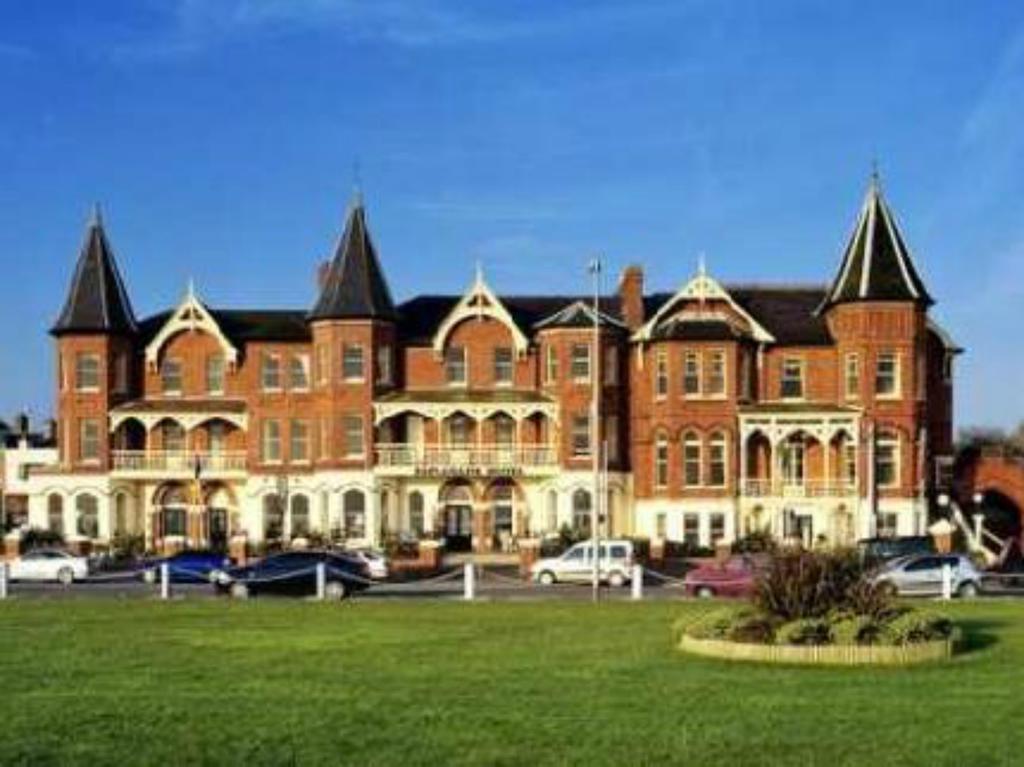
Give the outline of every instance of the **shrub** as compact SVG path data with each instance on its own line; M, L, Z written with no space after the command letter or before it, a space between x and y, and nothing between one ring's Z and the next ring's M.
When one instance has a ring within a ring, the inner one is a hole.
M869 614L878 614L885 610L889 602L888 596L865 584L863 569L858 556L853 551L840 550L816 552L794 551L780 553L773 557L769 565L756 584L754 602L759 609L784 621L824 617L838 611L861 613L868 607Z
M143 535L137 534L124 534L123 533L114 536L110 544L110 553L113 559L118 560L132 560L141 557L145 552L145 539Z
M58 532L45 529L32 527L25 531L21 537L21 547L23 551L27 551L37 548L63 546L65 541L63 535Z
M842 615L830 621L832 638L833 642L838 645L869 645L878 643L884 630L884 625L877 619L870 615Z
M908 610L884 625L881 638L887 643L898 645L947 639L952 636L954 628L954 622L945 615L925 610Z
M822 645L829 644L832 640L832 634L831 627L827 620L816 618L805 618L791 621L780 626L776 634L776 638L779 644L794 645Z
M674 630L677 636L683 633L696 639L726 639L734 625L745 615L749 615L753 612L747 609L740 610L730 607L723 607L703 613L695 619L683 617L675 623Z
M771 617L758 612L741 611L735 614L726 634L726 638L733 642L763 644L771 644L775 641L776 623Z

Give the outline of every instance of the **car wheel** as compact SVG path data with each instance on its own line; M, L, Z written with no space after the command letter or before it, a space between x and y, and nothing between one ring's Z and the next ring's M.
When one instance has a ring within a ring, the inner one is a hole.
M715 593L714 589L709 586L700 586L695 592L697 597L703 599L709 599L714 597Z
M966 599L971 599L977 597L978 593L978 588L976 584L972 582L967 582L959 586L957 592L957 596Z
M230 586L230 594L232 598L243 600L249 598L250 594L249 588L245 583L235 582Z
M67 567L61 567L57 573L57 581L66 586L74 582L74 574L72 569Z
M540 574L538 579L541 584L547 586L553 585L556 581L554 574L549 571L545 571Z
M626 581L624 575L620 572L612 572L609 577L609 586L616 588L620 588L624 586Z
M330 581L325 586L325 598L330 601L340 601L346 598L348 591L346 584L340 581Z

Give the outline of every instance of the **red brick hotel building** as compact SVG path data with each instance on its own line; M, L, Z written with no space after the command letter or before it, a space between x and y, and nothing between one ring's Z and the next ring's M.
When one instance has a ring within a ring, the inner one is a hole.
M55 340L59 462L31 475L30 523L101 543L121 534L144 534L150 546L219 545L243 536L250 542L321 535L376 544L388 535L445 538L449 546L487 550L569 526L588 530L595 497L592 450L605 444L608 470L599 490L603 534L640 536L709 545L759 530L812 542L924 531L931 496L951 461L952 362L958 349L928 315L932 301L876 181L872 181L834 279L820 286L722 285L702 268L675 292L647 292L639 265L624 270L616 294L601 296L597 335L592 300L582 295L501 295L478 273L461 295L419 295L394 304L361 200L354 200L333 260L321 270L320 293L310 307L291 311L215 309L190 288L178 306L138 320L98 214L90 222L64 306L51 332ZM600 419L592 419L593 376L600 378Z

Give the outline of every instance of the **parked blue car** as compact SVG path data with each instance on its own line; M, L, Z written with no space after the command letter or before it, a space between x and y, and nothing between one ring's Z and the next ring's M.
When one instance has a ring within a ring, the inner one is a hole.
M243 599L253 595L267 593L309 596L317 593L317 565L323 562L326 566L325 577L325 595L327 599L339 600L366 588L370 582L370 574L366 563L342 552L313 550L315 551L294 551L271 555L252 563L215 572L211 579L219 592L229 594L233 597Z
M148 562L142 576L147 582L156 583L161 581L161 565L166 562L171 583L210 583L212 572L229 568L232 563L230 559L222 553L210 551L183 551L168 557Z

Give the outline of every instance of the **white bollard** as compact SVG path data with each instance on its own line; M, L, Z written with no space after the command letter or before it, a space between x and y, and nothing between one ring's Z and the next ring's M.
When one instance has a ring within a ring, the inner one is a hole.
M9 563L5 561L0 563L0 600L4 600L8 598L9 568Z
M631 596L633 600L643 600L643 567L639 564L634 564L632 569L631 584Z
M952 568L948 563L944 563L942 567L942 599L946 601L950 600L952 596Z
M171 596L171 589L169 565L166 561L160 564L160 596L162 600L168 600Z
M323 601L326 597L326 564L323 562L318 562L316 568L316 596L318 600Z
M471 602L475 597L476 586L475 579L475 564L468 562L464 566L464 599Z

